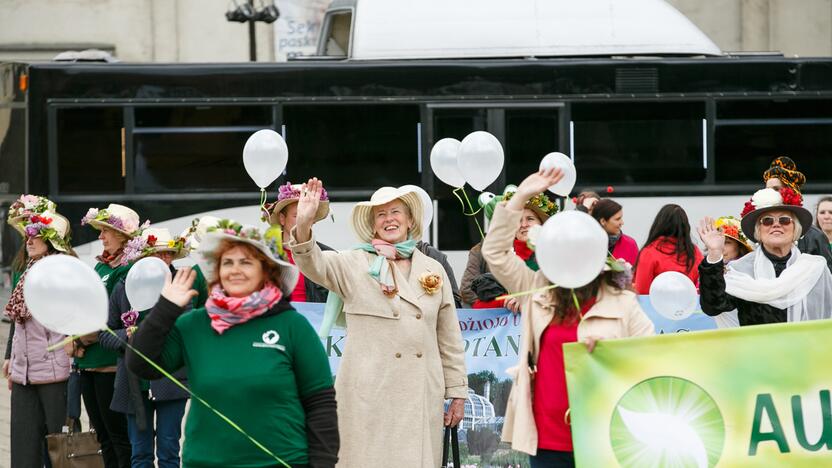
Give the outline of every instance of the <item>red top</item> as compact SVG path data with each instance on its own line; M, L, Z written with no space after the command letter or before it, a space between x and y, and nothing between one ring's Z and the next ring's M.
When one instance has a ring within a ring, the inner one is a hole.
M501 308L505 308L505 300L500 300L494 299L490 301L482 301L477 298L472 305L472 309L480 309Z
M563 351L563 344L577 341L578 320L568 324L551 323L544 331L540 341L540 350L537 366L537 372L534 377L533 412L538 434L538 449L565 451L573 451L570 426L566 423L566 412L569 407ZM581 309L582 317L595 303L597 299L593 298L583 303Z
M621 259L626 261L631 265L635 265L638 255L639 250L636 241L632 238L624 234L623 233L615 245L612 252L612 256L617 259Z
M678 261L675 252L676 238L660 237L652 243L644 247L640 253L637 266L635 271L634 282L638 294L644 295L649 294L650 285L655 277L666 271L676 271L687 275L698 288L699 271L698 266L704 257L696 246L694 246L695 259L689 271L684 260Z
M298 281L295 286L291 294L290 299L291 302L307 302L306 296L305 283L303 274L299 272ZM287 249L287 257L289 262L294 265L295 263L293 259L292 252Z

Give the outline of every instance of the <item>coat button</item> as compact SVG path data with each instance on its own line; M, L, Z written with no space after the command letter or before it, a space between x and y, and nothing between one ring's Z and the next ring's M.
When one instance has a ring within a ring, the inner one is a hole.
M401 353L396 353L395 356L397 358L401 358Z
M422 315L421 313L417 313L416 316L417 319L421 319Z
M393 315L393 317L399 317L399 313L398 312L394 312Z
M419 351L416 355L417 358L421 358L422 357L422 353L420 352Z

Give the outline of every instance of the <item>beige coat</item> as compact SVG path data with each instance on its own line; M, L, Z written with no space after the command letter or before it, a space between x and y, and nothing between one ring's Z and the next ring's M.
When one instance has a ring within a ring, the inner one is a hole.
M535 455L537 450L538 438L532 407L532 374L529 369L529 355L535 364L538 359L542 333L550 323L554 314L554 296L550 290L521 297L522 335L519 361L507 406L502 435L503 440L511 443L513 449ZM506 287L509 292L518 292L544 287L551 284L542 273L529 269L521 259L513 253L513 240L523 211L508 210L504 201L496 207L490 228L483 245L482 252L497 280ZM617 291L605 285L601 290L595 304L587 311L578 327L578 341L590 336L606 339L651 335L655 332L653 324L640 308L636 295L629 291Z
M451 286L442 265L414 249L410 275L406 279L397 268L393 269L399 293L389 298L382 293L379 283L367 273L375 256L365 251L324 252L312 241L290 244L296 264L306 277L339 295L344 301L347 341L336 380L340 441L339 468L391 467L436 468L441 462L444 399L467 397L467 377L464 360L464 348ZM442 289L431 295L426 293L417 278L427 271L442 276Z

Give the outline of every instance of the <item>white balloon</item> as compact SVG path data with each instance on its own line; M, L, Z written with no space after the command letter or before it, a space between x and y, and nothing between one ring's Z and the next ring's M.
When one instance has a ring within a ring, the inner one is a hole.
M284 170L288 161L288 147L281 135L271 129L264 129L256 132L249 137L243 149L243 163L248 174L259 188L266 188L280 176Z
M170 268L165 262L156 257L147 257L140 260L133 265L128 273L125 282L125 291L131 307L137 311L143 311L151 308L157 303L165 283L166 276L170 273Z
M504 163L504 151L498 139L488 132L480 131L475 131L464 138L460 144L457 162L460 172L465 179L474 189L482 191L497 179L502 171Z
M546 155L541 161L539 169L547 169L555 167L561 168L564 176L559 182L548 188L548 190L560 196L567 197L574 188L576 181L576 169L573 162L569 157L562 153L554 152Z
M441 181L450 186L457 188L464 186L465 180L459 171L457 160L460 143L458 140L451 138L445 138L438 141L432 148L430 156L430 161L433 172Z
M46 328L54 332L66 335L82 335L105 329L108 315L108 295L102 279L93 269L80 260L69 255L52 255L37 261L27 273L23 289L25 302L33 317Z
M406 185L398 187L403 190L415 191L421 200L423 207L423 220L422 218L423 233L427 233L429 230L429 226L433 219L433 201L428 193L420 187L415 185Z
M697 307L697 289L689 277L679 272L673 271L667 271L656 276L652 282L649 291L649 298L652 305L657 312L664 317L673 320L682 320L690 316Z
M565 211L550 217L536 236L535 244L536 260L542 272L552 283L565 288L577 288L592 282L603 270L608 252L608 236L599 223L586 213L575 211Z

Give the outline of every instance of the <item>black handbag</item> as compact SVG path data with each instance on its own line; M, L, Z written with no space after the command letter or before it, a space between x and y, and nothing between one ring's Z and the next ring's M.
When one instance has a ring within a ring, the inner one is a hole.
M459 449L458 432L458 427L448 427L445 427L445 429L443 440L443 451L441 468L448 468L452 467L457 468L461 466ZM451 465L448 464L449 452L451 450L453 456Z

